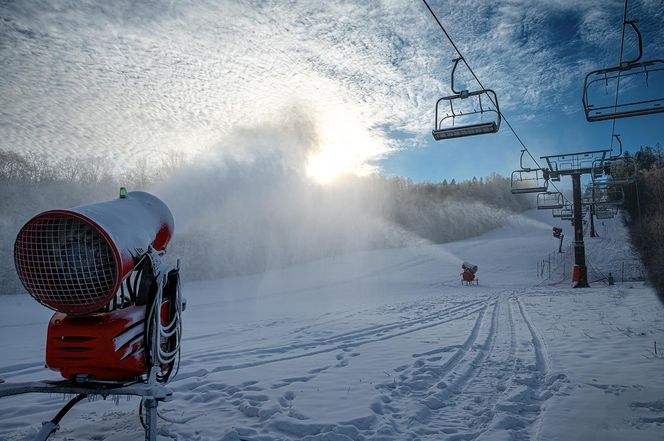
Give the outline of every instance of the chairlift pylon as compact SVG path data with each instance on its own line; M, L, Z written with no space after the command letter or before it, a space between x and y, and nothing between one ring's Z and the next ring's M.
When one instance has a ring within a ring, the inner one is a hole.
M564 207L565 201L562 193L558 192L545 192L537 194L537 208L541 210L546 209L559 209Z
M643 54L642 36L636 25L637 20L627 20L622 24L631 26L637 36L639 52L638 56L617 66L592 71L585 76L582 101L587 122L601 121L664 112L664 95L658 95L655 87L654 96L649 88L650 84L656 85L664 83L664 60L656 59L640 62ZM620 101L619 86L622 81L630 84L629 92L635 94L640 91L643 95L637 95L624 101ZM615 98L615 102L597 102L597 95L603 91L603 95L608 96L608 90L615 90L618 95L610 98ZM639 80L643 80L643 84L637 84ZM614 83L617 87L608 87Z
M441 97L436 103L434 129L431 134L436 141L498 132L501 122L501 116L496 93L491 89L482 89L475 91L462 90L457 92L454 85L454 77L458 62L464 59L460 57L455 59L451 75L451 87L453 95ZM464 113L463 110L454 109L454 102L472 103L470 110ZM482 120L488 115L494 115L493 119L489 121ZM442 117L443 111L440 107L447 107ZM462 121L462 124L458 125L457 120ZM485 102L481 101L484 95Z

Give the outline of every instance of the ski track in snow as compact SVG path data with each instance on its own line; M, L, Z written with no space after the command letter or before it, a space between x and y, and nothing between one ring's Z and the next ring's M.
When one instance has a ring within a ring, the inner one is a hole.
M640 337L664 338L664 322L653 312L653 304L629 295L628 289L574 291L564 286L542 286L531 268L543 249L555 247L541 213L529 213L530 218L517 217L512 224L476 239L419 249L385 250L313 263L267 274L224 280L222 296L211 281L185 286L190 307L184 312L185 334L180 372L170 384L175 400L160 405L159 440L287 441L410 440L488 440L583 439L602 430L602 439L650 439L664 423L664 383L654 378L648 390L643 384L664 366L654 355L634 349ZM75 439L117 441L141 439L136 400L120 400L114 405L99 400L78 405L64 420L55 440ZM0 361L0 374L10 382L49 377L42 364L43 349L27 342L42 338L48 315L29 302L4 300L3 330L19 329L24 335L13 334L20 349ZM38 422L52 417L63 404L61 397L31 395L0 400L0 440L19 441L37 432ZM622 226L607 221L602 230L607 237L588 245L595 266L611 268L612 259L631 259ZM581 413L596 406L600 408L613 406L619 418L600 415L587 431L566 432L568 413ZM458 275L461 256L479 264L481 286L460 287ZM618 361L629 360L631 370L641 369L633 381L610 370ZM608 429L606 419L623 426ZM608 298L615 312L604 310Z

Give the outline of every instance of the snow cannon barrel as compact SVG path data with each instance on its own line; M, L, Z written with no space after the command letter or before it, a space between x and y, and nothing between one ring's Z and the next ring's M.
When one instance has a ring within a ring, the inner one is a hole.
M478 268L478 266L468 262L464 261L461 266L463 270L471 273L474 274L477 272Z
M86 205L70 209L45 211L29 220L18 233L14 248L15 265L20 279L28 292L40 303L54 310L65 313L86 313L98 311L108 305L139 259L152 247L158 251L164 251L174 232L174 219L168 207L157 197L142 191L127 192L121 189L120 198L110 201Z

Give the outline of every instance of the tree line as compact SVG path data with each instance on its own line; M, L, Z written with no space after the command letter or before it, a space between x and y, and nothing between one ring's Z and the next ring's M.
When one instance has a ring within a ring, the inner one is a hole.
M510 194L510 180L497 174L468 180L416 183L406 178L377 175L363 177L349 176L327 186L316 185L299 171L276 163L268 158L249 162L191 163L176 155L139 163L121 172L110 169L108 159L50 161L44 158L0 150L0 184L3 194L0 203L0 294L23 291L13 266L13 242L20 227L35 214L47 209L71 207L116 198L119 186L152 192L164 200L174 213L176 225L170 252L182 258L184 276L191 280L246 274L355 251L448 242L478 235L504 224L513 213L532 207L532 198Z
M633 154L629 152L624 153L625 158L634 160L638 170L637 182L627 187L625 194L625 209L629 214L628 223L631 239L634 246L639 253L646 269L649 280L657 290L660 297L664 303L664 157L664 152L659 143L654 146L643 146Z

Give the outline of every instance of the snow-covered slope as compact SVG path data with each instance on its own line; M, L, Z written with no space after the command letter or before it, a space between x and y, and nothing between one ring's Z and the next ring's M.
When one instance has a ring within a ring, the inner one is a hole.
M664 309L651 289L632 282L609 287L598 281L591 289L575 290L537 277L537 260L558 246L551 236L551 214L533 212L514 217L508 226L473 239L449 244L364 252L252 276L186 284L187 305L181 371L171 384L175 399L161 406L160 440L307 440L576 439L661 439L664 420L664 358L654 352L654 341L664 343ZM0 373L9 381L56 377L42 368L45 330L50 313L26 296L0 297ZM80 404L64 420L56 439L133 440L141 438L136 399L115 404L101 401ZM51 417L63 403L61 397L27 396L0 399L0 439L19 440L36 431L40 421ZM599 272L614 271L619 262L632 259L623 226L615 219L599 226L601 238L587 239L589 259ZM459 273L462 259L479 265L479 286L461 287Z

